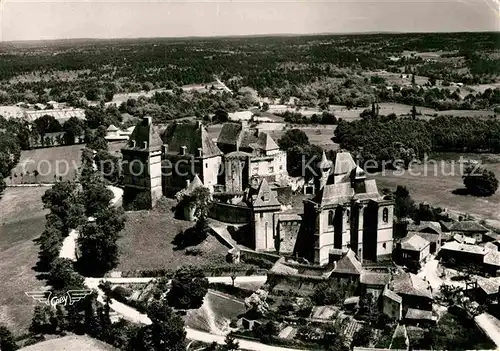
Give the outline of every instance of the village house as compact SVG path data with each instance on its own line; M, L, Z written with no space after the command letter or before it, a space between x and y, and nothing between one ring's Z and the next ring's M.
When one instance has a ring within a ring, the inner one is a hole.
M391 277L390 273L375 272L367 271L363 271L360 277L360 282L361 294L371 294L374 298L378 299L384 290L387 284L389 284Z
M389 289L402 297L403 311L405 316L407 310L410 308L424 310L432 310L432 304L433 298L431 288L428 282L425 281L421 278L414 274L405 272L401 272L393 277L393 281L389 285Z
M429 259L430 255L430 251L431 243L420 235L420 233L413 233L402 239L401 244L401 256L404 261L410 261L417 262L423 264Z
M450 227L450 231L452 236L458 234L473 238L476 240L476 243L480 243L483 242L483 236L489 232L489 230L480 224L475 221L469 220L462 221L458 221L453 223Z
M402 301L403 301L401 296L392 291L386 286L382 293L382 312L393 319L397 320L401 320L403 315L401 314L403 313L402 306L403 306Z
M482 265L485 256L488 251L484 248L476 245L472 245L456 242L458 241L451 241L442 246L439 256L443 261L447 261L454 260L455 262L468 263L473 263L477 264Z

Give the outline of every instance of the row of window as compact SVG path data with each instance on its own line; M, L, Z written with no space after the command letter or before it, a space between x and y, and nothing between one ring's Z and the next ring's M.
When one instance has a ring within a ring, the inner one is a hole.
M333 210L329 210L328 215L328 226L333 226L334 224L335 213ZM382 219L384 223L387 223L389 219L389 212L387 208L384 208L382 214ZM350 221L350 211L348 210L346 210L347 222L348 224Z

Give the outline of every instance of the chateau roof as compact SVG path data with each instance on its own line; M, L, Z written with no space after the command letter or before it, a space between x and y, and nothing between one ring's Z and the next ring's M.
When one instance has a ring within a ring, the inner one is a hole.
M432 293L428 288L429 284L419 277L414 274L410 273L401 273L400 275L396 276L392 284L392 289L395 293L400 294L419 296L427 298L432 299Z
M224 123L221 130L217 140L217 144L221 144L230 145L236 147L238 143L240 134L242 130L242 125L239 123Z
M476 232L485 233L489 231L485 227L478 223L474 221L460 221L453 223L450 228L451 231L458 231L463 232L478 233Z
M410 237L406 237L402 240L401 245L402 249L406 250L417 251L421 251L430 244L430 242L418 235L413 235Z
M269 134L267 133L262 132L259 136L259 147L263 150L268 151L275 150L279 149L279 147Z
M351 154L347 152L339 152L336 156L334 174L338 175L339 174L346 174L352 171L352 169L356 168L356 164L353 159Z
M313 199L313 201L321 205L344 203L354 200L362 200L369 199L378 200L381 198L378 192L375 179L370 179L368 180L364 180L356 194L355 191L350 182L344 182L326 185L318 191Z
M323 151L321 160L320 161L317 165L317 168L322 169L328 169L333 167L333 163L332 161L327 159L325 152Z
M125 149L148 150L150 151L155 150L160 150L163 143L158 133L153 126L151 117L144 117L136 126L134 130L130 136L129 141ZM145 144L147 144L147 149L144 148Z
M182 147L186 146L186 155L196 156L199 148L201 148L203 158L207 158L221 155L222 153L209 136L205 128L199 123L175 123L170 125L164 132L163 139L168 146L167 153L173 155L178 155L180 152Z
M332 273L345 274L356 275L360 275L362 272L362 267L361 263L357 260L353 251L349 250L344 256L335 263L335 267Z
M196 173L193 179L186 188L186 193L188 193L188 194L192 192L197 188L199 187L203 187L204 185L200 178L198 176Z
M271 190L267 181L265 178L263 178L258 189L257 194L253 202L253 207L260 207L281 206L280 202L277 200L276 193Z

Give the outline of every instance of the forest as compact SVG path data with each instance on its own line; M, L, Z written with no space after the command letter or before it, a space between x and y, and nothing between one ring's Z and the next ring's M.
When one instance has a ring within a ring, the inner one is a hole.
M492 83L500 73L500 62L497 43L500 39L499 33L449 33L445 34L395 34L280 37L256 37L189 39L158 39L63 41L35 43L1 43L0 48L0 105L24 101L33 103L53 100L80 107L86 101L110 101L115 93L157 89L170 89L189 84L207 84L219 76L234 92L246 86L256 89L260 96L287 99L291 96L299 97L306 104L316 104L322 101L350 106L366 106L376 100L409 103L441 109L476 109L493 107L493 103L481 96L472 95L460 102L450 89L397 88L389 93L383 78L368 79L362 72L382 70L429 77L432 81L459 81L465 84ZM439 53L438 60L428 60L407 51ZM397 61L391 60L393 56L400 57Z

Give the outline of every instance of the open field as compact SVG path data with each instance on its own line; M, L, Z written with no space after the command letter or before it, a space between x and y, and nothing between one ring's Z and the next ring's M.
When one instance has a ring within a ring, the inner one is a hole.
M392 171L386 170L383 174L379 173L375 175L379 190L386 188L395 189L398 185L402 185L408 188L413 199L418 202L427 202L432 205L450 209L464 213L476 214L487 219L500 220L500 211L498 210L500 203L500 191L490 197L482 198L470 196L456 195L451 192L457 189L464 188L463 183L459 169L459 163L444 162L438 162L437 170L430 164L413 166L411 170L405 171L402 175L397 171ZM500 176L500 163L484 164L486 168L492 170L497 176Z
M196 256L185 255L187 249L175 250L175 246L172 242L178 233L192 227L195 223L175 219L173 214L170 210L164 211L155 210L151 211L127 212L126 226L118 242L121 252L119 265L117 271L165 269L170 268L175 269L183 265L201 265L216 262L225 262L225 256L228 250L215 237L210 236L202 243L196 247L200 249L203 254ZM174 200L168 200L170 205L174 206Z
M35 301L23 294L27 291L35 291L45 284L36 278L36 273L33 269L38 259L38 246L32 241L43 232L45 219L44 218L45 212L41 201L41 197L47 188L8 188L0 202L0 217L2 221L0 225L0 280L2 284L2 293L0 297L0 323L5 323L14 333L18 335L26 331L29 326Z
M54 182L54 175L61 176L63 180L73 180L77 170L81 164L81 151L86 145L80 145L63 146L22 151L19 163L12 171L12 179L6 179L7 184L11 184L33 183L37 182L42 183L50 183ZM108 144L110 153L116 156L120 156L120 149L126 144L123 142L113 142ZM39 174L36 180L33 174L33 170L38 170ZM29 175L25 174L29 171Z
M63 180L70 180L74 179L76 169L80 166L81 158L81 151L85 145L74 145L70 146L64 146L21 151L20 163L13 169L12 174L18 176L11 179L14 184L39 182L44 183L49 183L54 182L54 175L61 176ZM36 180L32 174L34 170L38 170L39 174ZM30 172L31 176L23 176L21 179L21 173L26 174L26 172Z

